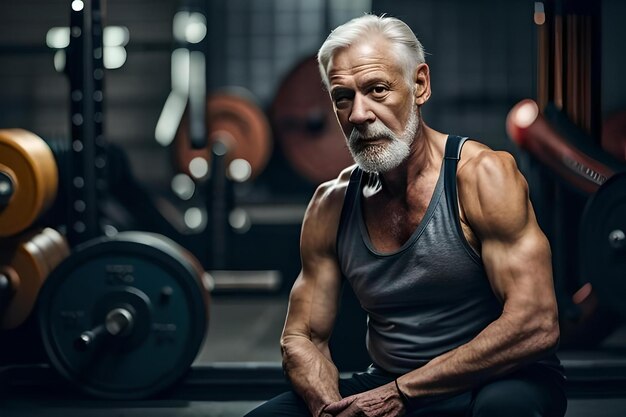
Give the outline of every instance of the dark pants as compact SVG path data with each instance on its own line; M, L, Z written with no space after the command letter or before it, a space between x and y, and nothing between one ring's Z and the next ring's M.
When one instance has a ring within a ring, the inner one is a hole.
M411 417L550 417L561 417L565 414L567 402L563 386L563 378L554 371L541 365L532 365L527 368L489 382L473 390L451 397L432 402L408 414ZM308 409L303 401L291 390L268 401L249 413L246 417L310 416ZM397 376L375 370L356 374L349 378L340 380L339 388L342 398L378 387L394 380Z

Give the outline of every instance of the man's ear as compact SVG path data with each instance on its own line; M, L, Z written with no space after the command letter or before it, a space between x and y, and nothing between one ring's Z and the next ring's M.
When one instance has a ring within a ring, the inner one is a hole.
M431 94L430 81L429 66L425 63L421 63L423 64L419 64L415 71L414 77L415 89L414 100L415 98L415 103L419 106L423 105L429 99Z

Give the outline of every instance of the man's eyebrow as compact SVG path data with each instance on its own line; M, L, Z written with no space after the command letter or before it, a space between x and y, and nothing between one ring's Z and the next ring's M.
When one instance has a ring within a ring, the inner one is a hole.
M340 96L353 96L355 92L351 89L344 87L336 87L331 89L331 96L334 100Z
M392 78L378 75L370 75L372 76L367 76L362 79L361 83L365 89L366 88L379 83L389 84L393 83Z

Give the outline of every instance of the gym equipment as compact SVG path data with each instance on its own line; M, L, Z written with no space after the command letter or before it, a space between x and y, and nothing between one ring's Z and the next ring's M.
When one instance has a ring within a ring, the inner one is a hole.
M56 196L58 184L58 172L54 157L48 145L39 137L33 133L20 129L2 129L0 133L0 237L12 236L30 227L33 223L46 209L50 207Z
M580 232L580 225L584 222L582 214L589 197L600 189L615 174L626 169L626 164L603 151L600 146L601 110L601 66L602 60L601 23L601 3L566 1L559 2L551 1L536 3L537 35L537 104L529 100L523 101L514 107L507 118L507 130L514 141L528 153L521 152L519 162L527 178L538 221L551 243L555 286L561 323L561 347L589 348L600 344L619 324L619 315L615 313L614 306L599 295L591 281L592 277L602 273L602 266L591 275L581 269L587 254L580 252L580 242L588 238Z
M200 174L192 166L199 161L204 161L209 167L213 158L213 149L218 143L219 151L225 158L227 173L232 180L241 182L255 177L262 172L268 162L272 147L270 126L262 110L244 95L224 92L215 94L208 98L206 109L207 139L207 146L201 149L194 149L191 145L191 140L189 136L189 115L185 114L177 131L173 145L173 153L175 165L179 171L187 174L196 179L203 179L209 171L200 169ZM240 176L235 173L238 164L243 165L243 170L248 174Z
M614 309L626 318L626 305L623 300L626 294L626 171L615 175L605 182L595 194L589 200L583 213L580 234L580 252L581 272L582 276L590 280L600 299L608 303Z
M329 96L322 83L315 57L309 57L300 63L289 73L281 84L271 107L270 116L276 136L287 159L298 173L316 185L336 177L342 169L354 163L347 147L345 138L337 122Z
M591 143L599 142L601 122L601 67L602 57L601 2L581 2L573 0L551 1L541 2L544 9L544 23L537 26L537 64L538 68L537 91L537 100L540 108L545 108L549 103L553 103L566 114L573 123L593 138Z
M16 328L26 320L32 311L40 289L50 272L69 255L70 250L63 236L54 229L47 228L42 230L28 232L22 235L0 241L0 330L6 330Z
M70 92L70 116L72 144L70 150L68 173L71 179L67 187L67 205L68 209L67 222L67 238L72 245L101 235L100 221L96 207L106 193L106 177L107 173L106 142L103 131L104 119L104 91L103 38L103 20L106 9L100 0L85 0L82 8L71 8L70 15L71 36L67 52L67 61L66 72L69 78Z
M617 172L626 169L626 163L621 162L600 149L593 146L593 142L573 124L553 105L548 105L544 111L544 115L540 114L537 104L532 100L524 100L514 106L507 116L506 125L509 136L522 148L530 152L543 163L559 174L567 183L584 193L590 194L596 191L609 178Z
M610 116L604 121L602 131L602 148L609 153L621 160L626 161L626 111L620 111Z
M113 237L103 237L90 240L76 247L74 253L52 273L41 290L38 315L43 344L53 366L68 380L87 393L104 398L133 399L149 397L169 387L187 372L201 345L207 328L209 297L203 269L191 254L174 242L162 236L140 232L122 232Z
M597 286L618 281L619 261L615 258L606 258L598 252L607 245L600 246L597 227L599 219L608 220L595 215L600 211L598 202L586 217L581 214L591 195L591 201L618 172L626 171L626 164L604 151L586 134L570 121L568 117L553 104L549 103L541 115L536 103L531 100L524 100L516 105L509 113L506 124L509 135L521 148L529 152L524 161L531 166L527 173L531 187L531 197L539 197L534 203L539 222L551 241L553 252L555 287L559 303L562 335L561 345L568 347L592 347L611 334L620 323L620 317L615 313L624 307L617 302L614 295L620 293L618 285L613 287L613 297L607 296L606 290L601 292ZM621 210L617 200L601 199L608 205L601 210ZM572 256L581 259L579 263L571 262ZM618 190L613 186L610 193Z

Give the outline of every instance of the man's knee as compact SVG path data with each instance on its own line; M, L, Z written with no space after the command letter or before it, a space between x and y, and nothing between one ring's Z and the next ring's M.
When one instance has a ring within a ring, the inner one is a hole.
M491 383L483 387L476 395L472 411L472 417L492 417L496 416L517 417L561 417L565 414L566 401L563 391L555 384L530 380L525 379L507 379Z
M272 410L267 408L267 402L260 405L252 410L246 414L245 415L244 417L268 417L272 415Z
M474 404L472 411L472 417L500 417L504 416L509 417L544 417L539 406L532 401L526 401L513 395L504 395L494 392L478 397Z

